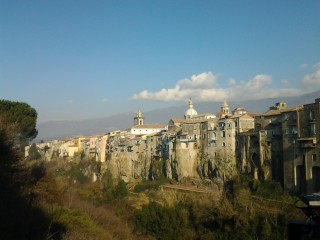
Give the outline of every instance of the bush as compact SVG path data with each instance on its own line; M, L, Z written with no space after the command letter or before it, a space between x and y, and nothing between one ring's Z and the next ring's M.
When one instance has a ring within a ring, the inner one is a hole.
M163 180L155 181L143 181L138 184L134 187L134 192L139 193L148 190L158 190L161 185L166 183L169 181L166 179L161 179Z
M177 207L164 207L154 202L150 202L152 203L143 206L141 210L136 211L133 216L133 220L136 230L142 233L151 235L157 239L164 239L168 240L173 239L183 239L183 230L185 227L185 223L183 219L181 208Z
M39 163L41 164L34 164L31 169L31 175L33 184L34 183L38 182L40 179L44 177L46 173L46 169L43 162Z
M85 176L85 175L82 171L79 165L76 164L72 164L72 165L69 171L68 170L68 175L69 175L71 180L76 181L78 183L83 184L89 182L89 177Z
M29 154L27 158L29 160L37 160L41 159L41 154L39 152L37 147L35 143L34 143L30 146L29 150Z
M280 183L273 181L268 180L259 185L258 185L257 189L256 194L262 197L272 199L282 199L282 198L284 195L283 190L280 184Z
M128 191L127 186L126 188L126 183L122 180L121 179L114 189L113 194L114 198L118 199L122 199L122 198L127 196L129 192Z

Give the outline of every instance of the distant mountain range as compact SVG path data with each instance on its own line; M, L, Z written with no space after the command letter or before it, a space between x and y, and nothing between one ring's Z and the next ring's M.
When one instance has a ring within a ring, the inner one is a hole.
M39 133L35 141L45 140L46 141L54 139L83 135L84 136L88 136L98 134L104 134L110 131L119 129L122 130L129 128L133 125L133 119L135 115L135 112L127 112L107 117L77 121L72 121L68 120L64 121L50 121L37 124L37 128ZM235 102L231 101L227 103L232 111L235 107L244 107L248 112L255 113L264 113L277 102L286 102L288 107L306 104L313 103L315 99L320 97L320 90L315 92L310 93L295 97L270 98L266 99L246 101L241 101ZM188 107L187 103L184 105L171 107L154 110L142 113L145 118L145 123L156 123L167 124L171 118L183 118L184 114ZM216 114L220 109L222 102L204 102L198 103L194 102L194 107L198 113L211 113Z

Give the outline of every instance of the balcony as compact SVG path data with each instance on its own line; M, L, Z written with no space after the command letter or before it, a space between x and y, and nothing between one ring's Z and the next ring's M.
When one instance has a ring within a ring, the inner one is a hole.
M316 138L298 138L300 148L315 148L316 144Z

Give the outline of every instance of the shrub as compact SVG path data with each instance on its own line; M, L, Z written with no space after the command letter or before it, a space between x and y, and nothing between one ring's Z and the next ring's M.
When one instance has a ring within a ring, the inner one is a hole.
M280 183L273 181L268 180L259 185L258 185L256 193L258 195L265 198L277 199L281 199L283 196L284 195L283 190L280 184Z
M31 181L35 183L45 176L46 172L46 169L43 162L39 163L41 164L34 164L31 169L31 176L33 181Z
M161 185L166 183L169 181L166 179L162 179L158 181L143 181L138 184L134 187L134 192L139 193L148 190L158 190Z
M29 160L37 160L41 159L41 154L39 152L37 147L35 143L34 143L30 146L29 150L29 154L27 158Z
M128 193L128 190L126 186L126 183L122 180L121 179L114 189L113 194L114 198L119 199L120 199L128 195L129 191Z
M89 182L89 177L85 176L85 175L81 169L79 165L75 164L72 164L70 170L68 172L69 177L70 175L71 180L74 180L79 183L82 184Z
M183 239L183 230L185 227L185 223L182 215L181 208L177 206L175 207L164 207L157 203L153 202L149 204L143 206L141 210L136 211L133 216L133 220L136 230L142 233L146 233L151 235L157 239L164 239L168 240L173 239Z

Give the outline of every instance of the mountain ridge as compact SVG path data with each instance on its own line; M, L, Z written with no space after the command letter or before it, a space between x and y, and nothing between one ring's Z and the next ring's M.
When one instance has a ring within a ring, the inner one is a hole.
M44 122L37 124L38 131L39 133L37 137L34 141L38 141L42 140L47 141L66 137L81 136L87 136L99 134L104 134L110 131L119 129L122 130L130 128L133 124L133 119L135 115L135 112L124 112L107 117L82 120L59 120L55 121L53 120ZM248 112L257 113L264 113L277 102L286 102L288 107L306 104L314 102L315 99L320 97L320 90L294 97L269 98L257 100L237 101L238 102L233 101L227 102L231 110L237 107L244 107ZM174 106L143 112L143 116L145 117L145 123L152 123L167 124L171 118L183 118L184 114L188 107L187 105ZM216 114L219 110L222 102L203 102L199 103L195 103L194 106L198 113L211 113Z

